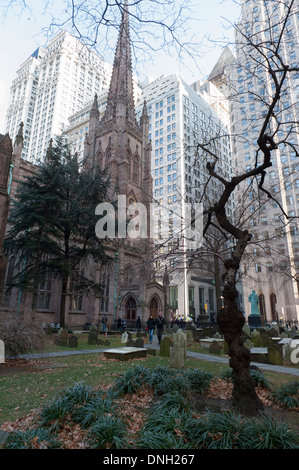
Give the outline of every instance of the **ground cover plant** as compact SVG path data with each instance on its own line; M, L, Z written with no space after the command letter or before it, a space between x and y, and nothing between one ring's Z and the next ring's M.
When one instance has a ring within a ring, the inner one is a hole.
M152 357L124 364L114 360L107 360L106 382L98 372L93 379L89 373L79 381L72 381L79 376L73 374L69 383L60 383L60 390L57 390L26 417L16 422L2 423L2 429L10 432L4 444L6 448L42 449L49 448L93 448L112 449L116 448L137 449L255 449L273 449L298 448L298 427L265 414L253 419L245 418L227 409L221 408L219 397L229 398L231 391L231 377L221 378L224 371L218 367L217 373L199 368L199 361L189 362L187 367L179 370L169 368L167 358ZM284 394L297 392L292 380L277 388L259 376L257 383L257 391L263 399L270 400L281 388ZM99 371L105 362L101 357L102 366L99 366L99 355L88 359L89 368ZM298 407L286 412L295 414L295 423L298 418ZM275 403L278 411L284 405ZM217 407L213 404L217 397Z

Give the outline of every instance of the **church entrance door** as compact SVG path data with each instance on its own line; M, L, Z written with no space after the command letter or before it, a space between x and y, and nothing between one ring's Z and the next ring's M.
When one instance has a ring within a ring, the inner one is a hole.
M132 296L130 296L127 300L125 306L125 316L127 320L136 320L137 316L137 304L135 298Z
M154 318L157 318L158 314L158 303L156 298L154 297L153 297L150 303L150 315L153 315Z

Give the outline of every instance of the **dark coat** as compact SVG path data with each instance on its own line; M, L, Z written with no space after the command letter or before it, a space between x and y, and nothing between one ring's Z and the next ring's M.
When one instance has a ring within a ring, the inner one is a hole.
M148 327L149 330L151 330L155 328L155 324L156 324L154 319L149 318L146 323Z
M162 329L165 323L165 319L163 317L159 317L159 315L156 320L156 324L158 329Z

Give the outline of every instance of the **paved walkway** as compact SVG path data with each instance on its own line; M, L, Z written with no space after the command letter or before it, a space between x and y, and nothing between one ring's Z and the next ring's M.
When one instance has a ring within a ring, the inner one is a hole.
M102 352L110 348L107 347L100 349L98 348L96 349L64 351L49 353L42 353L22 355L18 356L18 358L31 359L40 359L50 357L56 357L87 354L92 354ZM299 377L299 368L295 368L287 367L276 365L260 363L256 363L252 362L251 364L256 366L262 370L293 375ZM229 364L229 358L206 354L187 351L187 356L190 357L206 361L222 363ZM156 338L154 338L153 344L147 344L146 347L158 350L159 348L158 342Z

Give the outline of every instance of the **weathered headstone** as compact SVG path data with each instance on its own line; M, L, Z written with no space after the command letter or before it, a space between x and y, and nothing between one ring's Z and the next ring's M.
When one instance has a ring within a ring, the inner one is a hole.
M261 335L259 331L255 330L254 329L250 336L250 339L252 343L253 343L255 347L260 347L261 343Z
M74 335L70 335L68 341L68 346L70 347L77 348L78 346L78 336Z
M277 344L275 344L273 343L272 345L268 347L268 363L270 364L279 365L283 365L283 357L282 346Z
M244 346L248 349L250 350L251 349L254 347L256 347L260 346L254 343L248 338L244 343Z
M221 352L221 346L217 341L213 341L209 347L209 352L213 354L219 355Z
M180 346L184 351L184 358L187 358L187 338L186 336L181 329L176 332L178 333L173 334L173 341L178 343Z
M144 340L140 337L138 337L135 341L135 347L139 348L143 348L144 346Z
M97 341L97 345L104 345L105 344L105 340L104 340L100 338L98 338Z
M167 357L171 356L170 355L170 347L171 347L173 343L173 339L169 336L166 336L161 340L160 345L160 356Z
M246 323L243 327L243 329L242 329L244 333L248 336L250 336L250 326L247 324Z
M134 347L132 348L136 347L135 345L135 341L133 339L129 339L126 344L126 347Z
M183 333L181 329L180 329L175 333L173 335L173 345L170 349L170 367L177 368L182 368L184 365L184 360L187 356L187 341L186 334Z
M296 326L292 326L291 328L290 337L293 338L296 336L297 332L296 328L294 327Z
M147 350L146 348L147 354L151 355L156 356L156 350L151 348L147 348Z
M170 347L170 367L177 368L182 368L184 365L184 350L179 343L180 342L174 341L174 343L172 347Z
M260 343L259 347L270 347L272 344L272 340L269 336L268 334L261 334L260 337Z
M200 337L201 339L202 334L202 330L200 329L194 329L192 330L193 336L193 340L195 341L199 341Z
M95 345L97 344L98 330L96 325L91 325L89 330L88 341L88 345Z
M121 337L121 343L127 343L128 339L128 333L126 332L124 332Z
M59 344L62 346L68 346L68 331L67 329L63 329L60 331L60 335L59 337L60 339Z

